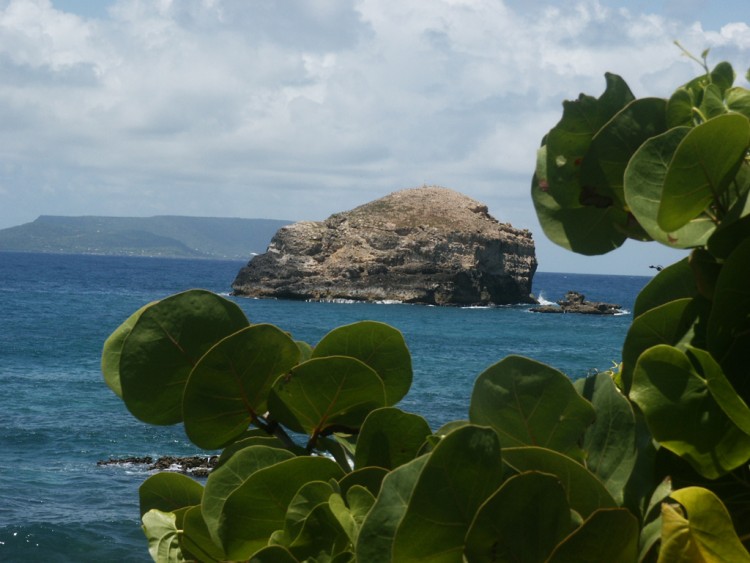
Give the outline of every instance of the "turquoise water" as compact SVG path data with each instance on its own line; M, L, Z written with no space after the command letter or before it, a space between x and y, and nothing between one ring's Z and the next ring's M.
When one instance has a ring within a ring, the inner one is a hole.
M180 427L151 427L136 421L100 379L99 364L102 341L130 314L145 303L196 286L226 294L241 262L0 253L0 482L0 561L150 561L139 525L137 488L149 473L137 467L97 466L96 461L110 457L180 455L200 453L185 437ZM443 308L407 305L352 304L236 299L252 322L271 322L314 345L331 328L363 319L381 320L401 329L412 354L414 373L413 388L399 407L424 415L435 430L448 420L466 418L473 381L480 372L509 354L520 354L548 363L575 379L597 369L606 369L617 359L631 316L604 317L532 314L523 306L492 308ZM537 273L533 292L554 302L568 290L581 291L588 299L620 303L630 311L636 294L650 278L642 277Z

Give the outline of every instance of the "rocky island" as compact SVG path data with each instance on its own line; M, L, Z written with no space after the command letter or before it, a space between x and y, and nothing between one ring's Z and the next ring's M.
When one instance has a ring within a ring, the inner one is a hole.
M349 211L338 213L321 222L304 221L280 228L273 237L266 253L254 257L238 274L232 286L234 294L240 296L316 300L391 301L437 305L493 305L536 302L531 295L532 279L537 266L534 243L530 232L498 221L489 214L487 206L458 192L444 188L426 186L398 191Z
M557 301L557 305L543 305L529 309L530 311L540 313L571 313L601 315L612 315L621 314L624 312L619 304L587 301L584 295L575 291L568 291L563 299Z

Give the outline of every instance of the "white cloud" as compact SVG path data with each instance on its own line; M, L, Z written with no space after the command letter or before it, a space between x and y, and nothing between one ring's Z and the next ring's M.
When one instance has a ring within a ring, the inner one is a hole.
M710 31L669 18L665 13L648 13L593 0L546 2L512 3L499 0L360 0L352 3L329 0L249 3L243 0L115 1L107 18L80 16L56 10L49 0L0 0L0 158L5 164L0 171L0 228L30 220L40 213L145 215L167 213L318 219L397 189L427 182L457 188L488 203L502 219L528 228L536 224L526 190L541 136L559 119L561 101L582 91L598 96L604 86L604 71L620 73L638 95L668 95L672 88L698 71L671 43L676 37L697 53L709 45L718 56L729 58L743 74L750 57L750 30L739 16Z

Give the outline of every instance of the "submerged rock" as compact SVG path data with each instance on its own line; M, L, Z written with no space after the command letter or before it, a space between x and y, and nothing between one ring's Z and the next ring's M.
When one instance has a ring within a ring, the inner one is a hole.
M530 311L541 313L576 313L581 314L612 315L623 313L622 306L615 304L600 302L594 302L586 301L584 295L575 291L568 291L563 299L557 301L558 306L552 305L545 305L531 308Z
M232 286L235 295L310 300L392 301L441 305L475 305L535 303L530 294L532 281L537 265L533 240L530 233L499 222L489 214L487 206L460 193L441 187L422 187L399 191L349 211L335 214L321 222L300 222L281 228L273 238L266 253L254 257L238 274Z

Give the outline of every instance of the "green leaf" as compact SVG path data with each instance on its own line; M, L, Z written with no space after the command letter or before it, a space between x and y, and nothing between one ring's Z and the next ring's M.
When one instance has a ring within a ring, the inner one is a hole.
M750 556L735 533L731 518L721 500L708 490L697 487L688 487L672 492L671 498L680 503L684 508L666 503L662 505L663 528L662 535L662 544L659 556L659 563L679 561L729 561L738 563L750 561Z
M201 561L226 561L226 556L222 549L213 542L201 513L200 506L195 506L190 508L185 512L183 520L183 534L181 538L181 545L187 557L195 558Z
M264 446L282 449L286 449L296 454L301 455L305 453L304 449L300 447L291 449L286 446L280 439L275 436L270 436L264 431L257 429L250 431L259 433L236 441L227 446L221 453L214 469L215 470L223 465L234 455L239 451L252 446Z
M659 208L663 195L664 185L671 160L679 145L691 129L684 127L677 127L645 141L633 155L624 172L624 195L626 203L640 224L653 239L669 246L677 248L686 248L703 245L717 226L708 216L699 216L692 219L685 225L672 232L667 232L660 227L657 220Z
M273 417L295 431L304 432L314 437L330 429L340 428L355 429L360 426L370 411L385 405L385 393L382 380L373 369L355 358L340 356L329 356L311 359L293 368L287 376L280 377L274 384L269 400L269 409ZM284 415L291 412L292 420Z
M728 109L731 111L739 113L750 119L750 91L744 88L738 87L728 89L725 95Z
M473 563L490 563L498 561L529 562L545 561L557 544L567 536L574 528L565 490L556 476L535 472L525 472L510 478L480 507L466 536L465 558Z
M685 88L678 88L670 98L667 103L666 113L667 127L672 128L684 126L693 127L693 101L690 91Z
M560 372L544 364L519 356L509 356L481 373L475 383L470 404L469 415L471 423L491 426L498 434L503 447L537 445L565 453L575 446L586 428L595 419L594 407L577 393L569 379Z
M658 98L643 98L632 101L620 111L595 134L581 167L581 184L588 187L596 186L599 193L612 197L620 207L625 206L625 197L623 193L623 177L629 161L634 152L649 138L662 134L666 129L666 100Z
M384 478L389 474L389 471L381 467L370 466L357 469L348 473L339 481L339 485L342 495L346 496L350 488L358 486L367 490L374 496L378 495Z
M285 547L277 545L270 545L258 551L250 558L249 563L300 563Z
M436 563L460 561L464 545L464 538L479 507L501 484L503 475L499 441L496 433L491 428L483 428L471 425L462 427L445 436L432 452L420 474L404 515L396 532L393 545L393 561L429 560Z
M593 474L584 467L567 456L545 448L529 446L525 447L503 449L503 459L506 464L518 472L537 471L551 474L557 476L565 489L570 506L585 519L596 510L602 508L616 508L617 504L605 487Z
M329 499L335 492L331 485L327 482L321 481L310 481L302 485L290 502L287 508L284 525L284 537L289 541L284 544L289 546L294 539L300 534L307 518L316 507L321 504L328 503Z
M664 447L688 461L696 471L707 478L714 479L742 465L750 456L750 437L740 431L721 410L709 392L705 380L696 373L686 353L670 346L658 345L641 354L635 369L633 385L630 396L643 412L653 437Z
M222 466L212 471L207 480L201 504L202 514L214 543L225 547L221 535L221 529L225 515L225 506L230 496L258 471L295 457L292 453L286 450L261 446L252 446L239 451L234 455Z
M587 453L586 466L604 485L619 505L623 504L625 487L632 474L637 459L635 414L630 403L616 387L611 377L605 373L599 373L593 376L577 380L574 385L581 395L593 404L596 414L596 421L585 431L583 447Z
M152 424L173 424L182 421L182 396L184 387L190 372L201 356L218 341L248 325L247 319L242 311L236 304L213 293L202 290L190 290L164 299L145 308L138 317L122 346L119 368L124 402L131 413L142 421Z
M120 369L119 367L122 347L125 340L143 311L147 309L152 303L149 303L139 309L124 321L106 340L103 347L101 362L101 369L105 382L118 397L122 398L122 392L120 380Z
M745 116L734 114L725 114L710 120L696 127L687 134L676 150L665 177L661 203L657 215L659 227L668 232L675 231L702 213L710 203L717 200L724 192L736 173L750 143L750 124Z
M708 119L727 113L727 108L724 103L723 95L721 89L715 84L710 84L705 88L703 98L700 109L703 115Z
M226 497L216 520L220 543L230 559L245 559L267 544L271 535L276 531L283 528L288 505L302 486L311 481L324 481L341 478L343 472L335 462L326 458L301 456L292 458L258 470L254 472ZM205 499L209 494L209 484L207 483L204 499L203 511L204 517L211 531Z
M539 221L546 236L553 242L564 248L585 255L598 255L606 253L621 246L628 236L626 234L630 220L626 212L614 206L592 207L577 206L563 207L550 195L548 187L536 175L532 181L532 198Z
M693 327L704 313L701 300L693 298L681 298L650 309L636 318L631 325L623 345L623 354L622 381L626 392L630 391L633 379L633 375L638 359L643 352L650 348L659 344L665 344L684 349L689 344L693 334Z
M699 294L692 276L692 271L688 262L688 258L684 258L660 271L639 293L636 299L633 310L633 317L636 318L647 311L659 306L678 299L695 297Z
M201 504L203 486L188 476L177 473L161 472L151 476L139 486L140 514L142 516L151 509L157 509L164 512L171 512L177 509Z
M559 123L552 128L546 137L547 165L547 181L549 185L549 194L557 204L563 208L580 205L581 187L579 182L580 166L594 136L614 115L635 98L622 78L617 75L606 73L606 90L598 100L582 93L576 101L564 101L563 106L563 115Z
M547 561L551 563L574 562L579 563L607 561L609 563L629 563L637 560L638 550L639 522L627 509L604 509L595 511L588 519L567 538L558 545Z
M390 472L383 481L380 493L377 497L375 503L365 519L359 533L356 550L359 561L371 563L390 563L393 543L396 531L405 513L419 476L430 456L422 456Z
M750 239L745 239L736 248L724 263L716 282L715 295L711 312L708 322L708 349L713 357L717 359L723 370L740 395L746 399L750 398L750 380L747 376L748 352L750 345L750 277L747 272L750 262Z
M288 547L289 551L298 559L306 561L314 560L324 555L335 555L345 550L349 545L348 538L340 523L333 513L330 504L326 502L315 507L305 519L300 533Z
M352 515L357 526L357 537L354 538L353 543L355 546L358 536L359 530L368 514L375 502L376 496L371 493L368 489L359 485L353 485L346 493L346 502L350 509Z
M272 385L279 375L287 372L299 362L299 349L289 335L270 324L260 324L247 327L223 339L204 354L193 369L186 384L183 397L183 414L186 433L192 442L205 449L217 449L235 440L261 415L267 410L267 399Z
M404 412L394 407L387 407L372 411L365 420L358 436L355 457L355 467L377 466L389 469L393 469L414 459L427 438L431 433L430 427L423 417L413 414Z
M370 321L362 321L339 327L328 333L314 348L312 358L331 356L347 356L356 358L372 368L382 379L386 395L386 405L392 405L398 402L409 390L412 380L411 356L401 332L385 323Z
M690 354L698 360L709 390L712 396L722 410L739 429L746 434L750 436L750 408L744 400L738 394L723 372L720 365L716 361L707 351L696 348L689 348Z
M149 547L149 552L154 561L159 562L180 563L185 561L179 543L179 532L176 526L176 516L172 513L164 512L154 509L152 509L142 516L143 527L142 527L148 539Z

